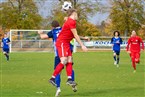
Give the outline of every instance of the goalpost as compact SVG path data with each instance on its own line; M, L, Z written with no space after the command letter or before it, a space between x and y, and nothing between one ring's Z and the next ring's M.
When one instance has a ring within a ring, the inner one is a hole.
M53 39L44 39L46 40L40 39L40 35L39 37L38 31L41 31L39 30L28 30L30 29L26 30L20 29L19 30L15 29L11 29L10 32L10 36L9 34L11 42L10 47L10 52L54 52L54 46L52 40ZM47 34L50 30L40 30ZM75 44L77 43L74 43L74 52L76 52L76 46ZM75 40L74 42L76 42Z

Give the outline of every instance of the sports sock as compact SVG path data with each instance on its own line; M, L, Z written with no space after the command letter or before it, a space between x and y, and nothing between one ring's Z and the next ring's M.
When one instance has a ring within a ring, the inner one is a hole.
M135 62L132 62L132 67L133 65L134 70L136 70L136 66Z
M67 76L70 77L72 76L72 63L68 63L67 62L66 67Z
M57 84L57 88L60 88L60 84L61 80L60 78L60 74L58 74L55 79L55 83Z
M75 76L74 70L72 70L72 74L71 78L72 76L72 81L76 80L75 79L74 75Z
M135 70L136 70L136 66L135 59L134 57L130 58L132 59L132 65L134 69Z
M6 56L7 60L9 60L9 56L6 52L4 55Z
M61 62L60 62L55 69L53 75L55 77L60 73L64 66Z
M117 60L117 64L119 64L119 61L120 59L118 55Z
M116 56L114 56L114 61L116 61Z

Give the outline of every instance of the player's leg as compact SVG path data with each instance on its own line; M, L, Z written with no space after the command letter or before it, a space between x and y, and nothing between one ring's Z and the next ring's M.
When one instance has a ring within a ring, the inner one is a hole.
M72 81L75 81L75 73L73 69L72 71L72 75L71 78L72 76Z
M73 79L72 78L72 69L73 71L72 66L72 56L68 56L68 63L66 65L66 70L68 78L67 83L67 84L72 86L74 83Z
M120 51L117 51L116 56L117 54L117 68L119 66L120 56Z
M135 61L136 63L140 63L140 52L136 52L135 55Z
M57 86L55 82L55 79L56 77L61 71L67 63L68 56L67 58L68 54L67 56L68 52L67 51L68 47L67 44L63 43L58 43L60 42L56 43L57 51L58 49L58 54L60 58L60 62L61 61L56 67L50 80L49 81L52 85Z
M6 52L8 53L6 53L7 59L8 62L9 60L9 50L8 48Z
M55 81L57 85L57 88L60 88L60 84L61 78L60 80L60 75L59 73L56 77ZM60 60L59 56L56 56L55 58L54 71L56 67L60 62Z
M115 66L117 64L116 57L116 52L114 50L113 52L114 64Z
M74 84L72 87L72 90L75 92L77 92L77 82L75 86ZM75 81L75 73L73 69L72 71L72 81L76 82Z
M76 84L72 79L72 69L73 71L72 67L73 69L72 65L72 61L73 63L72 58L72 52L70 46L67 48L69 48L68 51L68 61L67 59L68 63L66 65L66 70L68 78L67 83L68 85L72 86L76 86Z
M59 96L61 92L60 85L61 79L60 78L60 74L58 74L55 79L56 87L57 87L55 95L55 97L58 97Z
M56 92L55 97L58 97L59 96L61 92L60 85L61 81L60 74L58 74L55 79L56 86L57 88ZM60 63L60 59L59 56L56 56L54 61L55 61L54 68L54 70L59 63Z
M133 52L131 52L131 54L132 66L134 69L134 71L136 71L136 67L135 58L135 53Z
M73 69L72 72L72 80L75 81L75 74ZM74 47L71 43L70 45L71 53L73 53L73 49ZM72 65L74 65L73 58L72 56L72 60L70 61L72 61Z
M73 69L72 72L72 81L75 81L75 73ZM77 86L74 86L73 84L72 89L74 92L77 92ZM72 65L74 65L73 58L72 56Z
M56 75L57 76L61 71L64 67L64 65L68 64L67 63L67 57L61 57L60 59L61 61L56 67L50 80L49 81L52 85L57 86L55 82Z
M9 49L7 49L3 48L3 53L5 56L7 60L8 62L9 60Z

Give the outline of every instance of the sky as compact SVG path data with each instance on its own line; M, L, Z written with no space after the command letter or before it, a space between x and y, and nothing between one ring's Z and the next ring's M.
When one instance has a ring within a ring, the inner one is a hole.
M42 16L46 18L47 16L51 15L51 8L55 7L56 5L57 7L58 1L59 0L44 0L43 2L40 0L36 0L37 2L38 7L39 5L39 12ZM101 22L107 19L109 15L109 13L107 12L98 12L92 16L89 16L88 19L91 23L99 25L100 23L101 25ZM100 4L104 5L109 7L110 6L108 2L108 0L98 0ZM87 0L81 0L82 2ZM93 2L93 0L90 1Z

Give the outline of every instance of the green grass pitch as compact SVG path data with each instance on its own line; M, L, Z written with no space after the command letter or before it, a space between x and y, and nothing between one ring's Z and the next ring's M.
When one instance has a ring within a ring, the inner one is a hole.
M133 74L133 69L131 66L131 61L128 54L124 51L121 52L120 59L120 66L118 69L113 63L112 52L110 51L103 51L99 52L90 52L84 53L80 52L74 54L74 67L76 79L76 81L78 84L78 92L74 93L71 89L71 87L65 84L67 79L65 69L62 72L62 81L61 88L62 92L60 97L145 97L144 91L145 84L144 86L145 80L145 69L144 71L145 65L145 56L144 58L145 53L142 53L141 58L141 63L137 65L137 72ZM1 52L0 61L0 75L1 73L0 80L0 97L54 97L56 89L52 85L48 83L48 79L50 78L53 71L53 67L54 55L53 53L11 53L10 56L10 60L8 63L5 59Z

